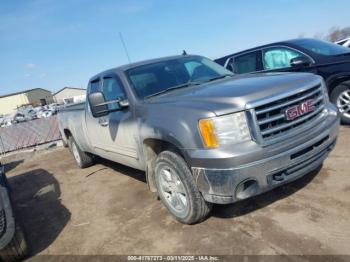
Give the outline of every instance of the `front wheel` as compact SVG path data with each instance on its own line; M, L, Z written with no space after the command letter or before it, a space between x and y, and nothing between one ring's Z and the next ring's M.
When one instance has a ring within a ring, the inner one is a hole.
M343 83L339 85L331 92L330 100L333 103L337 106L339 110L341 115L341 119L342 123L350 125L350 84L347 84Z
M155 179L158 193L161 200L171 214L179 221L186 224L192 224L197 223L205 219L210 212L212 207L212 204L205 201L198 189L190 170L183 158L174 152L168 151L163 151L157 158L155 168Z

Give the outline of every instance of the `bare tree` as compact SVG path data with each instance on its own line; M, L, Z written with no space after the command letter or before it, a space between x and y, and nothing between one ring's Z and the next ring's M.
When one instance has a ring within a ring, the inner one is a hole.
M350 37L350 27L346 27L342 28L334 26L330 28L327 34L321 33L319 33L319 32L314 35L314 38L319 39L326 40L332 42L336 42L334 41L340 40L345 38Z
M327 35L325 36L325 40L332 41L330 42L335 42L335 41L343 39L350 36L350 27L338 28L340 27L331 27Z

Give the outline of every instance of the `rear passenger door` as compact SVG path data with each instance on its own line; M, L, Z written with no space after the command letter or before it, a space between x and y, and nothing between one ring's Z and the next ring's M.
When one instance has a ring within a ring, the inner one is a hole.
M240 55L235 56L231 58L226 67L230 70L236 74L250 73L260 71L262 70L261 65L261 52L259 51L255 51L251 52Z
M91 113L90 108L87 113L89 115L86 120L90 141L96 153L101 156L110 160L126 164L137 168L138 166L136 146L137 146L132 111L130 106L122 109L122 110L111 112L106 116L94 118ZM96 83L91 83L91 89L90 93L95 90L103 93L106 101L110 101L120 99L124 100L128 98L118 76L114 75L106 75L99 79L98 89ZM116 103L108 105L110 110L120 106Z

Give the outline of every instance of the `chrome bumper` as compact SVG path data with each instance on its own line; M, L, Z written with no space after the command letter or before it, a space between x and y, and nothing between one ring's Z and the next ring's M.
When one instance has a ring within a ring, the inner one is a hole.
M266 150L268 157L258 159L254 156L251 157L255 160L250 163L245 163L236 167L222 169L209 167L192 167L192 171L199 189L206 201L214 203L226 204L236 202L240 200L260 194L281 185L292 181L318 168L327 157L329 153L335 146L339 125L339 117L334 115L328 116L319 127L309 131L303 138L303 142L286 148L275 150L280 145L275 145L261 150ZM279 153L274 155L268 154L270 151L279 151ZM236 159L232 159L232 163L237 162ZM265 154L259 154L265 157Z

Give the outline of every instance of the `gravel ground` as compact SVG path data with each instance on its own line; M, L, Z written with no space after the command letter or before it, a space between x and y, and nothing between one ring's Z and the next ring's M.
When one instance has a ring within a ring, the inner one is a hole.
M334 254L350 254L350 157L350 128L342 127L336 148L320 169L290 184L259 196L233 205L216 205L211 216L204 222L191 226L180 224L171 217L153 193L149 192L142 172L101 159L95 166L82 170L77 167L68 150L61 147L34 152L26 152L12 155L6 159L9 180L13 190L13 198L17 215L24 228L31 250L31 256L42 254L92 255L103 254L206 254L210 255L231 254L259 255L264 254L306 254L311 255Z

